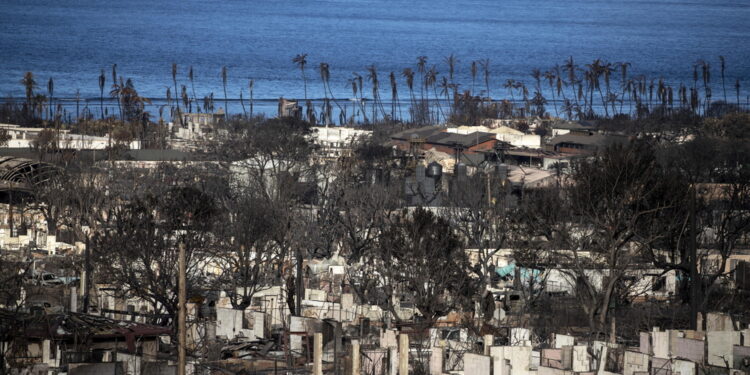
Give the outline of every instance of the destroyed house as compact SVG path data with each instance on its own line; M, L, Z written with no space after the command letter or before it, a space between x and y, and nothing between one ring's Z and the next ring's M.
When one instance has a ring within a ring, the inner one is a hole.
M422 127L424 128L410 129L392 135L391 139L394 145L399 148L406 151L410 150L414 148L425 151L432 149L442 152L455 155L457 153L474 153L494 150L498 141L496 135L491 133L477 132L466 134L450 133L445 131L446 129L442 127Z
M558 136L551 139L548 144L548 151L552 151L564 154L570 154L574 155L585 154L592 154L601 149L613 144L621 144L627 142L628 138L623 136L615 135L611 135L589 132L573 132Z
M7 368L25 369L42 366L53 368L70 370L79 366L106 363L125 369L141 368L144 362L156 362L161 335L167 335L171 332L169 328L125 321L119 321L97 316L79 313L48 313L38 310L31 314L24 314L8 311L0 311L0 346L6 349L5 364L0 363Z

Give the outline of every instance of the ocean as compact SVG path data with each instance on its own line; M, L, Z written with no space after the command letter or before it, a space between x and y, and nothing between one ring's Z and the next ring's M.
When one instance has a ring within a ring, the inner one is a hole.
M372 64L378 69L382 97L390 97L388 73L396 72L401 98L409 97L401 72L406 67L416 70L417 56L428 56L427 66L435 65L440 75L447 74L446 56L453 54L458 60L455 80L462 90L471 88L470 62L489 58L490 94L494 99L509 96L502 84L508 79L520 80L532 87L531 69L547 70L572 56L579 65L590 63L593 59L632 63L630 74L664 79L671 84L692 84L693 66L699 59L710 62L714 99L721 99L719 55L726 57L726 87L733 102L735 80L740 78L743 103L750 87L750 3L746 0L620 0L278 0L170 1L34 0L3 0L0 10L0 96L24 97L24 88L19 82L26 70L34 73L41 93L47 94L47 81L54 79L54 97L71 99L77 91L89 102L99 103L98 75L104 69L109 90L112 64L117 64L118 75L132 79L141 96L164 98L167 87L172 87L171 64L178 64L177 86L186 85L191 97L192 87L187 77L188 67L193 66L196 97L201 98L213 92L218 106L223 106L222 66L228 71L227 97L248 99L248 81L254 79L254 99L267 102L265 110L275 112L275 98L303 98L305 93L300 71L291 60L298 54L307 53L307 97L320 99L324 94L318 67L322 61L330 65L331 90L336 98L352 98L350 80L355 72L364 76L366 96L372 96L365 69ZM480 72L476 92L485 88Z

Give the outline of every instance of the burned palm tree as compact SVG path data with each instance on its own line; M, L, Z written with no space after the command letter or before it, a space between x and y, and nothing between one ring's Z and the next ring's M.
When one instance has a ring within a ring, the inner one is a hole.
M188 93L187 94L187 89L185 85L181 85L181 96L183 103L183 107L186 108L189 113L192 112L192 108Z
M329 65L322 61L319 65L319 71L323 87L324 99L324 107L323 115L324 123L327 127L329 124L331 115L328 103L328 91L326 86L328 81L330 77L329 69Z
M110 90L110 96L116 100L118 105L118 109L121 121L124 122L123 110L122 109L121 96L123 85L121 77L118 84L118 78L116 70L116 64L114 64L112 68L112 79L113 83Z
M402 75L406 80L407 88L409 89L410 95L411 107L412 111L410 111L412 114L412 122L414 122L414 112L413 112L416 108L416 99L414 93L414 71L410 68L406 68L402 71Z
M447 77L442 76L439 84L438 85L440 88L440 93L444 98L448 104L449 108L448 114L451 116L453 115L453 107L451 104L450 96L452 85ZM447 123L448 117L444 117Z
M397 83L395 74L392 70L389 75L389 78L391 90L391 116L392 120L396 120L396 108L399 107L399 118L401 117L400 108L398 100L398 96Z
M364 121L367 122L367 118L364 112L365 112L364 108L361 104L362 101L359 96L359 93L361 89L360 80L361 82L361 77L358 73L353 73L353 77L348 80L349 84L352 89L353 98L352 99L352 109L351 122L353 123L355 117L357 113L355 102L359 102L359 107L363 116Z
M179 100L176 98L178 94L177 83L176 79L177 71L177 65L176 63L172 63L171 69L171 73L172 77L174 90L173 92L175 96L176 111L180 124L182 124L182 118L180 108Z
M659 103L660 108L662 111L666 108L668 99L666 86L663 79L659 79L657 85L656 90L657 96Z
M584 79L579 80L576 84L576 106L580 106L579 102L583 101L583 106L581 109L579 116L583 116L584 112L588 112L587 104L588 106L588 100L586 94L583 90L583 82L588 80L586 76L588 74L584 72Z
M552 94L553 104L555 111L555 117L559 117L556 100L555 85L557 78L556 73L552 70L550 70L543 73L545 79L546 79Z
M693 65L693 79L694 83L693 88L695 90L697 90L697 83L699 78L698 69L699 65L700 67L700 62L699 62Z
M701 65L702 77L704 88L704 102L705 107L704 110L704 114L706 113L710 104L711 100L711 90L709 86L710 80L710 64L706 61L701 61Z
M378 106L383 114L384 118L387 115L382 105L382 101L379 94L379 81L377 71L375 65L371 65L366 68L368 72L368 80L372 83L373 105L373 121L376 122L377 120L377 112Z
M307 102L307 82L306 77L305 68L307 64L307 54L297 54L291 61L300 69L301 76L303 81L304 91L304 98Z
M330 87L330 75L329 64L323 62L320 64L319 69L320 74L323 85L324 93L325 98L326 96L326 101L328 101L328 96L330 93L330 100L334 102L339 109L340 113L344 113L345 117L345 110L336 100L332 91ZM328 113L328 114L330 118L330 113Z
M615 72L614 65L608 62L606 62L602 65L601 70L602 76L604 80L605 86L605 93L604 97L603 102L604 107L606 108L610 98L612 98L611 85L610 86L611 80L611 74ZM613 105L613 116L615 113L615 108Z
M563 66L563 70L567 72L568 83L574 91L572 96L575 98L575 106L580 108L581 87L578 80L577 75L578 66L576 65L572 56L570 56ZM574 90L578 89L578 93Z
M540 91L536 91L533 97L531 98L530 103L535 110L532 112L538 117L544 117L545 111L545 105L547 101L541 93Z
M457 91L457 86L454 80L455 70L458 63L458 59L452 54L445 58L445 61L448 67L448 78L449 82L448 85L453 88L453 98L452 102L447 94L446 99L449 104L450 113L453 114L455 110L453 105L456 101Z
M197 111L200 112L200 106L197 101L197 97L195 92L194 81L194 71L192 65L189 68L188 72L188 76L191 86L192 97L192 101L196 102Z
M653 99L654 87L654 79L650 80L648 87L648 107L650 111L653 107L653 103L652 105Z
M127 120L133 124L138 126L141 142L145 139L147 131L146 125L148 124L149 113L145 111L145 105L151 103L150 99L140 96L135 87L132 79L127 79L124 85L121 83L120 95L123 105L124 111L126 114Z
M214 111L214 95L212 91L211 93L203 98L203 106L206 112L210 113Z
M421 82L420 87L421 99L424 100L426 87L425 84L426 65L428 58L425 56L419 56L417 59L417 70L420 74Z
M171 87L167 86L166 85L166 90L165 94L167 106L170 108L170 118L174 118L175 113L174 112L174 108L172 105L172 98Z
M537 92L541 92L541 82L543 75L540 69L536 68L532 68L531 75L535 82L535 88Z
M521 92L523 101L524 103L524 113L522 113L522 117L523 117L530 112L531 104L529 96L529 92L527 87L524 82L518 82L517 84Z
M719 56L720 62L720 70L722 87L725 105L727 104L727 96L725 82L725 57L723 56Z
M110 97L114 98L117 101L120 118L120 122L124 124L124 117L122 107L122 94L124 89L124 85L121 77L118 84L116 69L116 63L112 69L113 84L112 84L110 92ZM113 125L111 121L107 123L109 123L108 136L108 144L111 149L112 146L112 141ZM110 156L111 159L111 153Z
M250 117L252 118L254 115L254 79L250 79L248 83L250 102L249 100L250 110Z
M620 94L621 99L620 112L622 112L622 105L625 99L626 93L628 91L630 82L628 79L628 69L632 64L628 62L621 62L616 64L619 69L621 74L620 82L621 88L621 96Z
M458 62L457 58L452 54L445 58L445 63L447 64L448 68L448 76L449 82L450 84L454 84L454 80L455 68Z
M223 88L225 103L224 114L225 112L225 119L229 118L228 117L228 105L227 88L228 76L227 67L223 66L221 71L221 75Z
M536 68L532 69L531 75L535 82L535 93L534 97L538 96L537 95L541 96L542 89L542 85L541 81L543 77L543 75L540 69ZM532 98L533 102L534 98ZM546 104L546 99L545 102Z
M53 113L54 103L54 82L52 78L50 78L48 82L47 91L48 91L49 101L49 117L53 118L53 119L57 116Z
M80 102L80 90L78 89L77 88L75 96L76 106L76 124L80 119L80 114L79 110ZM86 109L87 108L84 108L84 112Z
M741 90L740 80L738 79L736 79L735 86L736 95L737 105L737 109L739 112L740 108L740 88Z
M99 77L98 80L100 91L100 106L101 116L102 120L105 117L103 104L104 90L106 80L103 68Z
M699 104L698 90L694 88L691 88L690 93L690 107L693 112L697 114L700 102Z
M481 68L482 68L485 85L486 92L486 96L490 102L492 99L491 100L490 83L489 85L490 77L490 60L488 59L484 59L480 61Z
M503 87L507 89L511 97L511 101L515 103L514 91L516 88L516 81L513 79L508 79L503 83Z
M360 100L359 101L362 111L363 117L366 123L368 120L366 114L366 106L364 94L364 77L358 73L354 73L356 79L359 87Z
M306 109L305 111L308 121L315 123L314 122L314 109L312 105L311 101L308 100L307 93L307 81L305 68L307 64L307 54L298 54L291 60L300 70L301 76L303 81L304 93L305 105Z
M667 95L668 93L668 99L667 101L670 112L672 111L674 102L673 93L674 95L672 86L668 86L667 91L668 89Z
M678 89L678 95L680 104L680 108L685 108L688 102L687 97L687 90L686 85L685 87L683 83L680 83L680 87Z
M243 91L241 87L240 90L239 99L243 113L243 117L246 118L247 118L247 114L244 102Z
M560 96L564 99L566 99L566 97L564 88L566 84L562 75L561 67L557 64L554 68L555 82L555 88L557 92L557 95Z
M587 64L587 79L589 86L589 115L593 117L593 94L595 90L599 92L605 112L605 116L608 116L608 109L605 97L601 89L600 79L604 74L605 70L607 70L606 65L599 59L595 59L591 64Z
M471 92L472 90L472 95L475 95L475 84L478 71L478 68L477 61L472 61L470 69L470 73L472 78L472 85Z
M34 90L37 86L33 73L29 71L30 72L26 72L20 82L24 86L26 99L26 106L27 118L31 120L32 114L32 109L34 93Z
M440 102L440 98L437 91L438 81L438 74L436 66L433 65L428 71L426 75L427 81L428 79L429 85L427 85L432 87L439 113L440 117L441 115L443 119L446 119L445 115L443 111L442 106ZM440 119L438 116L437 123Z

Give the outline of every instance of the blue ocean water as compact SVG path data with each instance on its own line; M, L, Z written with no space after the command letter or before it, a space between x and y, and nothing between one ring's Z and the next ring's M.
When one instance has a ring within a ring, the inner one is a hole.
M744 86L750 85L750 1L738 0L332 0L116 1L88 0L3 0L0 13L0 96L23 96L24 92L19 82L25 71L33 71L44 93L48 78L54 78L56 97L72 97L78 89L83 97L99 98L98 76L103 68L110 86L111 66L117 64L119 74L132 79L141 95L164 98L167 86L172 86L171 63L178 63L178 84L190 86L187 76L188 67L193 65L197 98L213 92L218 99L223 97L220 68L228 66L228 97L238 98L241 88L247 98L247 80L255 79L255 98L304 97L300 72L291 61L296 54L308 53L308 96L323 97L317 65L323 61L330 65L332 90L337 97L352 97L347 81L355 71L365 76L365 67L374 63L380 73L383 96L387 96L387 73L415 66L417 55L429 56L428 65L436 64L440 73L447 73L444 57L453 54L460 60L456 76L465 89L471 85L469 66L472 60L491 59L491 94L494 98L507 95L501 83L510 78L532 84L531 68L548 69L571 56L582 65L598 57L613 62L630 61L632 74L643 74L673 82L692 82L693 64L700 59L712 62L712 84L719 85L719 54L727 58L726 78L732 99L735 79L745 79ZM407 94L402 77L398 74L402 97ZM714 98L722 94L715 87Z

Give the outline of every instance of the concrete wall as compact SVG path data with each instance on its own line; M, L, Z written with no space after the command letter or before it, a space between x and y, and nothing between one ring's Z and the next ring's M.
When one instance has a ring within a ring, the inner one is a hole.
M703 363L704 357L705 342L702 340L697 340L685 338L677 338L673 340L674 343L672 352L675 357L686 359L699 363Z
M564 369L563 360L563 349L541 349L541 360L540 367L549 367L559 369Z
M142 366L143 360L143 356L126 353L117 353L116 356L117 361L123 363L124 368L126 375L139 375L143 372Z
M52 367L59 367L60 363L60 358L61 354L59 348L49 340L43 340L41 345L42 357L42 362Z
M573 363L572 368L574 372L587 372L591 370L591 365L592 359L588 351L588 346L584 345L573 346Z
M594 341L594 354L596 358L596 366L598 375L606 375L611 374L607 368L608 361L610 358L617 359L617 355L620 350L619 345L601 341Z
M696 375L697 368L697 364L694 362L682 360L674 360L672 364L672 368L673 374L677 375L679 372L679 375Z
M124 374L122 363L118 362L111 363L101 363L83 364L71 365L68 372L69 375L91 375L110 374L117 375Z
M659 358L652 358L651 375L672 375L672 370L671 362L669 359Z
M494 375L528 375L532 374L531 368L532 346L494 346L490 348L490 355L493 361ZM506 362L510 367L505 366ZM511 372L506 372L507 369Z
M559 349L563 347L564 346L571 346L575 345L575 341L573 336L566 335L560 334L555 334L555 348Z
M670 336L669 332L652 332L651 335L652 339L653 351L653 355L659 358L666 359L670 358L671 354L670 341Z
M634 375L635 372L644 372L648 371L649 367L649 355L644 353L629 351L624 351L623 370L623 375Z
M398 347L397 335L397 331L393 329L389 329L382 332L380 339L380 347L383 348Z
M511 331L509 340L510 340L509 344L512 346L531 346L531 333L529 329L523 328L511 328Z
M256 293L253 298L257 298L261 302L260 310L267 314L266 318L269 322L268 324L270 328L277 328L283 326L287 316L290 314L286 303L285 294L285 290L279 286L275 286Z
M429 366L429 371L430 375L443 375L444 350L442 348L434 347L431 350Z
M555 368L540 366L537 372L537 375L575 375L575 373L569 370L557 369Z
M731 317L725 314L717 313L707 313L706 330L709 331L727 331L734 330L733 323Z
M738 331L707 331L708 356L707 361L709 365L724 367L729 363L730 367L733 363L733 346L741 344L741 333Z
M312 333L310 329L309 322L311 319L303 317L291 316L290 319L290 332L294 333L290 335L290 349L294 352L301 352L303 347L303 339L305 338L305 334L312 335Z
M490 375L491 365L491 357L477 354L470 353L466 353L463 358L464 366L464 374L481 375Z
M216 336L225 336L230 340L241 334L245 337L250 337L253 331L249 330L243 329L243 316L244 312L242 310L238 310L227 308L216 308Z
M159 362L144 362L143 367L143 371L142 375L177 375L177 365L168 365L167 363Z
M248 328L245 330L248 331L248 337L252 340L265 338L265 315L263 312L246 309L244 312L245 319L248 321Z
M494 346L490 348L490 356L492 360L493 375L510 375L510 360L506 359L505 352L506 347L502 346Z

